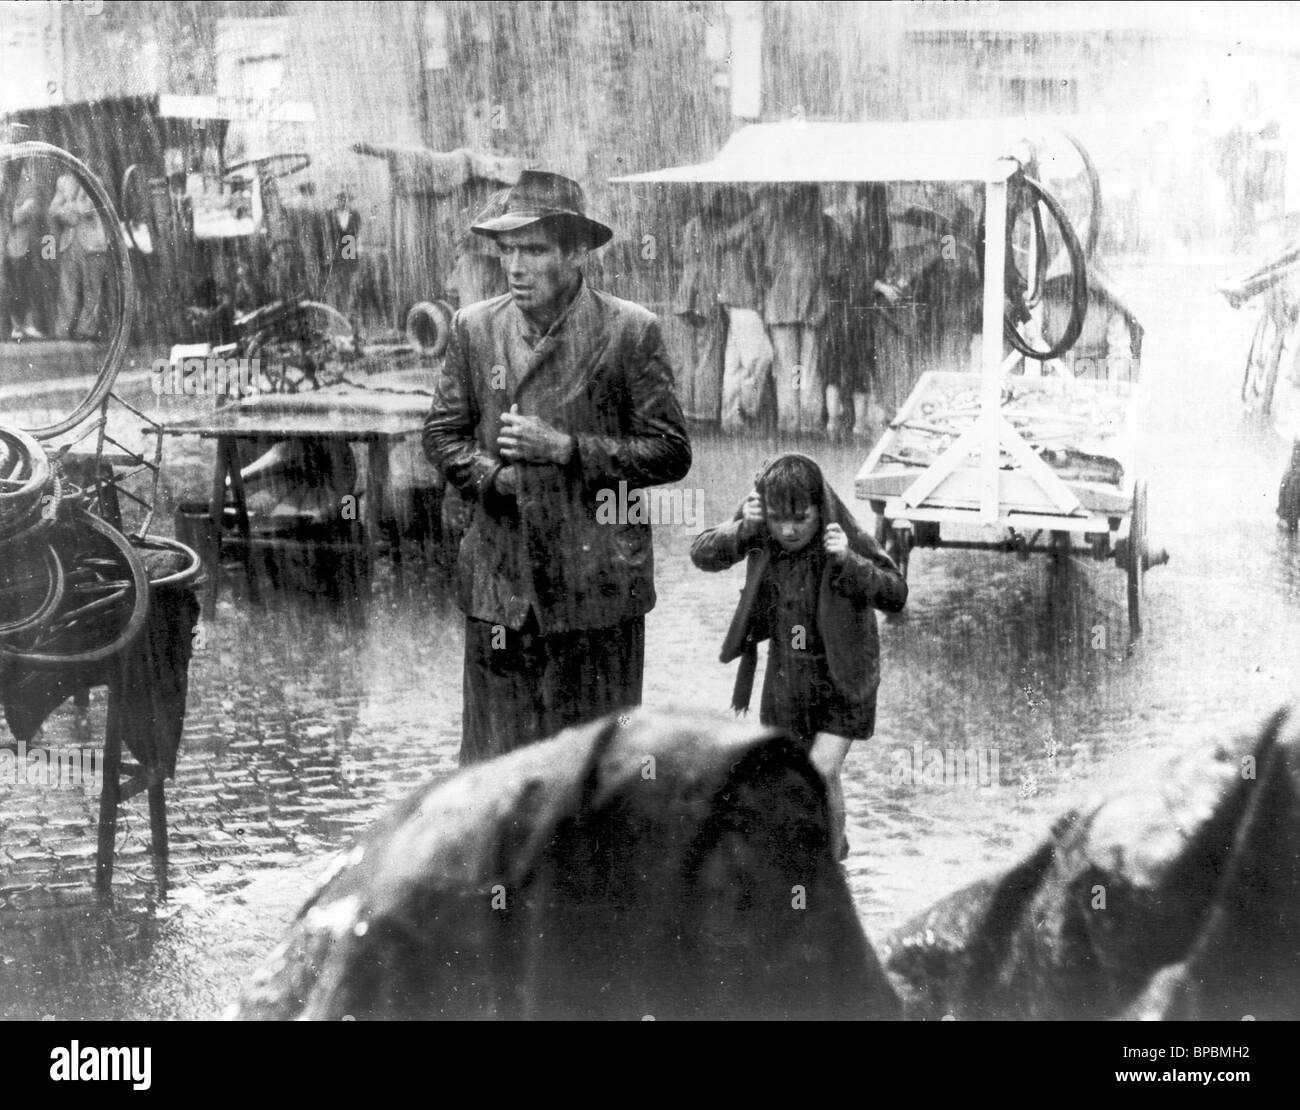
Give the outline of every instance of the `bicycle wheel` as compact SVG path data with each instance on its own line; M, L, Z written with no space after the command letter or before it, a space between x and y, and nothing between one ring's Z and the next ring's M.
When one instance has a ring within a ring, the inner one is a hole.
M1054 340L1048 338L1048 347L1044 351L1037 348L1019 332L1016 321L1009 315L1004 318L1004 335L1013 348L1027 357L1042 361L1058 358L1073 346L1081 333L1087 312L1088 298L1085 254L1081 243L1061 205L1043 185L1028 176L1022 176L1021 181L1031 195L1031 202L1035 210L1040 205L1046 209L1059 233L1070 263L1071 283L1070 314L1060 337ZM1023 278L1026 292L1036 288L1037 275ZM1035 250L1032 254L1045 257L1046 253Z
M6 563L0 570L0 642L6 636L22 633L38 627L54 613L63 600L66 581L62 565L53 547L45 543L30 544L6 543ZM33 574L35 560L32 556L36 549L46 583L42 588ZM23 546L28 547L27 557L24 557ZM24 612L25 605L35 605Z
M1024 284L1023 303L1027 309L1035 308L1041 301L1045 290L1049 260L1046 234L1040 206L1034 203L1017 214L1009 232L1008 273Z
M20 640L0 641L0 659L7 658L31 667L46 668L75 667L105 661L128 647L142 632L148 613L151 586L143 562L129 540L117 530L79 506L69 516L69 524L80 528L83 534L74 539L66 535L63 541L76 549L74 570L65 570L65 591L61 606L43 622L41 628ZM87 530L103 541L99 555L93 554L84 534ZM105 642L86 642L86 624Z
M202 559L195 550L183 542L167 537L147 534L130 537L133 545L138 551L168 552L182 556L185 560L184 566L160 578L151 578L149 584L152 590L166 587L191 586L197 582L202 573Z
M147 255L152 254L160 237L153 208L147 173L144 167L133 163L124 171L119 194L122 208L121 221L129 245L139 253ZM149 237L147 242L137 240L136 233L142 227Z
M6 526L16 520L25 518L34 507L39 507L53 472L51 463L44 450L34 437L16 428L0 426L0 448L4 449L5 468L0 474L0 534L4 533Z
M1072 223L1075 228L1086 226L1083 243L1083 251L1086 261L1094 257L1099 239L1103 209L1099 171L1085 146L1070 132L1062 130L1061 134L1077 152L1082 164L1082 177L1089 201L1083 216L1076 215Z
M126 243L116 209L100 181L80 160L58 147L43 142L28 141L0 146L0 170L16 163L44 161L53 164L54 176L66 172L74 176L90 199L104 231L113 288L109 300L109 311L115 315L111 338L87 389L60 419L44 426L23 428L36 439L49 439L62 434L82 422L104 401L111 389L124 360L135 304L135 283ZM30 172L41 177L39 169Z
M308 378L317 386L329 384L328 378L337 363L350 361L355 352L355 334L351 324L340 312L326 304L314 301L301 301L290 314L269 324L253 336L248 345L249 358L257 360L260 372L267 378L271 392L293 392Z

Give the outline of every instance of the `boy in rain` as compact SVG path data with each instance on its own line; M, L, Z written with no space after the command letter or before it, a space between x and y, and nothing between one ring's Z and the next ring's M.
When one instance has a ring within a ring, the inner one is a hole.
M781 456L763 470L732 520L698 535L691 548L692 561L703 571L721 571L747 559L745 587L722 648L722 662L742 658L733 696L733 709L747 711L756 667L758 641L769 639L768 663L761 701L760 722L784 729L805 748L828 784L833 842L843 859L847 854L841 770L851 742L873 735L879 677L879 639L874 609L897 613L904 607L909 589L901 573L872 537L862 531L810 457L792 454Z

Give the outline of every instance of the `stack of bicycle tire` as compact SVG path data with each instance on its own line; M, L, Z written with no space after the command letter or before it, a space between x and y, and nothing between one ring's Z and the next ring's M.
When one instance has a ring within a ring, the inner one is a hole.
M83 492L65 481L58 467L34 438L19 429L0 425L0 658L38 666L77 666L104 660L126 648L143 628L149 602L149 578L139 552L124 534L87 510Z
M151 591L161 586L191 586L199 577L200 559L192 549L173 540L142 534L130 537L90 510L97 498L71 484L60 470L63 449L45 447L47 442L72 431L99 411L101 420L126 349L135 302L133 272L116 211L101 182L83 163L62 149L40 142L0 143L0 170L18 164L45 178L70 173L85 190L107 235L112 292L107 298L114 320L111 336L88 390L59 418L44 427L21 428L0 421L0 664L18 663L37 668L75 667L103 662L123 651L140 635L148 616Z

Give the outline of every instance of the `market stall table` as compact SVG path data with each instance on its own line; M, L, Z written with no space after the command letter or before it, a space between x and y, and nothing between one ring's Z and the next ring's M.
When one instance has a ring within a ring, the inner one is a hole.
M388 472L388 452L394 444L422 431L422 418L407 403L389 412L359 411L340 406L341 395L331 398L334 406L302 411L286 411L283 407L262 405L263 398L257 396L206 415L164 425L162 432L168 435L193 435L217 440L216 461L212 478L209 511L211 527L202 552L209 573L204 594L204 615L211 618L215 613L221 545L226 528L227 478L236 527L246 547L251 546L252 532L238 452L239 441L263 439L325 439L333 447L346 447L353 443L365 444L368 453L363 511L365 555L373 557L381 521L381 500ZM245 561L250 598L258 599L256 578L250 561Z

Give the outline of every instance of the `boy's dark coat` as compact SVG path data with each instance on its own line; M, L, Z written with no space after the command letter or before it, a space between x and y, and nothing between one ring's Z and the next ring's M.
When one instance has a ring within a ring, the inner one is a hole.
M820 543L827 524L838 523L846 534L850 551L840 566L827 558L818 593L817 620L832 679L843 698L859 706L874 700L880 677L878 631L873 609L896 613L904 607L909 587L897 567L872 536L863 531L822 476L821 531L810 543ZM768 636L756 603L773 548L761 534L746 550L738 536L743 501L730 522L701 534L692 545L692 560L704 570L721 570L747 557L746 582L720 654L722 663L741 657L732 708L747 710L757 661L757 643Z

